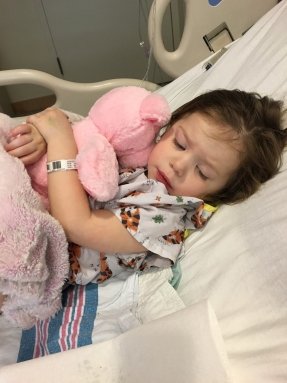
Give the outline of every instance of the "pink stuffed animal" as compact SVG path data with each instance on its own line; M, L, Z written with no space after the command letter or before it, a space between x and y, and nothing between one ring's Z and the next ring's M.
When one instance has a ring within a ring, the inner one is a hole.
M114 197L118 189L118 167L139 167L147 165L148 158L158 132L170 119L170 110L166 100L161 96L150 92L140 87L129 86L114 89L98 99L91 109L87 117L73 125L74 136L78 147L77 165L79 178L85 190L98 201L107 201ZM32 187L47 199L47 183L46 156L44 156L37 163L27 168L32 180Z

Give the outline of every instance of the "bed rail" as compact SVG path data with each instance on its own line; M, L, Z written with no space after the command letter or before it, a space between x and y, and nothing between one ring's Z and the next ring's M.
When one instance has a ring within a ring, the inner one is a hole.
M138 86L143 87L151 91L154 91L159 88L159 85L146 81L138 79L121 78L108 80L92 83L78 83L64 80L38 70L26 69L14 69L10 70L4 70L0 71L0 86L26 84L42 86L51 90L56 95L56 101L55 105L64 109L72 111L79 114L86 115L93 103L101 96L108 91L116 87L123 86Z
M237 0L222 1L216 6L212 6L210 1L184 0L182 1L185 11L183 32L178 46L172 51L167 50L164 43L162 28L163 21L166 10L170 6L171 0L153 0L148 20L148 30L149 40L152 50L155 59L164 72L165 72L173 78L176 78L203 60L207 59L213 52L215 53L226 45L230 44L233 39L236 40L247 30L261 17L277 4L277 0L253 0L250 8L250 1L246 0L237 1ZM223 23L225 23L230 33L230 39L223 38L224 44L216 49L212 49L205 42L204 37L208 35Z

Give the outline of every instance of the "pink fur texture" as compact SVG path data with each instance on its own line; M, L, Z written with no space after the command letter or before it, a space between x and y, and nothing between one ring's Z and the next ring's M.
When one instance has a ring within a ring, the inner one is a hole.
M2 308L3 314L15 325L24 328L30 328L37 319L44 319L54 314L61 306L61 290L69 268L67 244L63 230L56 220L51 217L45 210L38 194L32 189L30 179L22 163L17 159L7 154L1 145L5 141L3 133L10 122L7 116L0 114L0 125L1 129L0 138L0 242L0 292L8 296Z
M102 96L93 106L85 119L72 125L75 139L78 147L77 163L79 179L88 193L99 201L106 201L114 197L118 189L118 167L132 167L145 166L150 152L153 146L155 137L159 131L170 119L170 111L167 101L160 95L149 92L143 88L131 86L116 88ZM47 196L46 156L34 165L29 167L28 171L32 179L32 186L43 196Z

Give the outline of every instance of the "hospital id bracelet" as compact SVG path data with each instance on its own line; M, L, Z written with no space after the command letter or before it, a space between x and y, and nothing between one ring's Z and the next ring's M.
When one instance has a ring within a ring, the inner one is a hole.
M69 160L60 160L52 161L47 163L47 173L55 172L59 171L76 170L77 170L77 165L76 160L72 159L67 159Z

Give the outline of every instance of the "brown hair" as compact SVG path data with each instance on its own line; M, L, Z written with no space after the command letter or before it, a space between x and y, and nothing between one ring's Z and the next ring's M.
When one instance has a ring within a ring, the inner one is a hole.
M260 186L262 184L274 176L278 171L282 162L282 154L287 142L287 129L283 127L283 103L266 96L262 97L256 93L250 93L239 90L231 90L219 89L202 94L179 108L173 114L170 123L171 127L176 121L196 112L201 113L218 123L231 128L238 133L238 138L242 140L244 151L239 168L237 170L224 188L214 195L207 197L206 201L212 203L236 203L244 200L256 192Z

